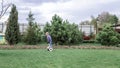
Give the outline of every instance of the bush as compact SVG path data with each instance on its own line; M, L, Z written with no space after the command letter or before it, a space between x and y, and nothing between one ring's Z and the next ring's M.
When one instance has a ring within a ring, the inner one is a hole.
M120 43L120 34L118 32L116 35L119 40L119 45Z
M98 34L96 38L97 41L103 45L108 45L106 46L114 45L118 45L120 41L119 42L120 38L117 36L119 36L117 32L110 26L112 25L106 25L102 28L104 29L100 32Z
M111 36L110 42L111 40L110 44L113 45L119 44L119 39L115 36Z

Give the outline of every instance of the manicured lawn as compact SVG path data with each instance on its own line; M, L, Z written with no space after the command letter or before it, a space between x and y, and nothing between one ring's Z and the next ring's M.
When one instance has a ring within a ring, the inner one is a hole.
M120 50L96 50L90 49L92 50L88 49L57 49L52 52L49 52L44 49L36 49L26 50L22 49L24 50L0 50L0 68L120 68Z

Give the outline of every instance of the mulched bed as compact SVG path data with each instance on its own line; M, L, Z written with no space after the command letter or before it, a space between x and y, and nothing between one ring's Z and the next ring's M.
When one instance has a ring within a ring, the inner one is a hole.
M89 46L91 45L85 46L68 46L66 45L62 46L58 45L60 46L53 46L54 49L111 49L120 50L120 47L106 46ZM39 45L40 46L36 45L26 45L22 46L14 45L16 46L4 45L0 45L0 49L46 49L48 47L46 46L41 46Z

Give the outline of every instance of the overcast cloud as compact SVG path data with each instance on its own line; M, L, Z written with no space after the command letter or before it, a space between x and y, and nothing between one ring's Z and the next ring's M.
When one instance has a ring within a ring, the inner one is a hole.
M10 3L10 2L14 3L17 7L19 14L19 23L27 23L26 19L30 10L31 10L34 15L35 21L42 24L46 23L47 21L49 22L54 14L56 14L63 18L64 19L68 19L71 23L74 22L77 24L81 22L82 21L86 20L90 20L91 15L95 16L95 17L102 12L106 11L107 12L111 13L112 14L116 14L119 18L120 16L120 6L119 8L120 4L119 5L120 1L120 0L4 0L7 2L5 3ZM4 22L8 18L10 9L8 11L0 21Z

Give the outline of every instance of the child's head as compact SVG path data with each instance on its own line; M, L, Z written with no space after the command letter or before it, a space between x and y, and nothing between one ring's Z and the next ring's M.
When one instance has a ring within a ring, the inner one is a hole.
M49 32L46 32L46 36L49 35Z

